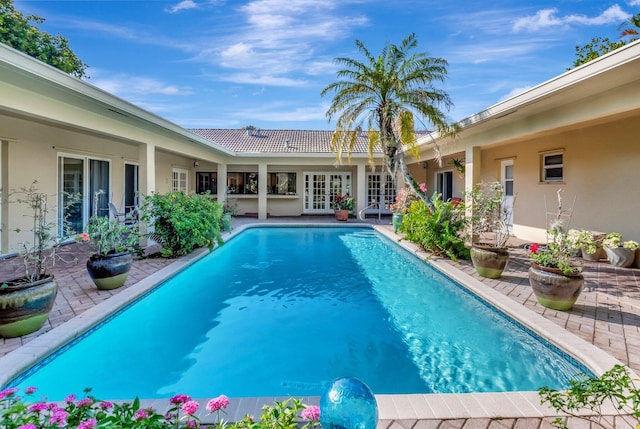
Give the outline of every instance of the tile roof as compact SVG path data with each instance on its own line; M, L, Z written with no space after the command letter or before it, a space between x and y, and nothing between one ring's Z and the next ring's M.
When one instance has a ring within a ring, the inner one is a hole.
M287 153L298 154L305 153L309 154L328 153L333 153L330 146L334 131L316 130L276 130L262 129L249 135L245 129L190 129L190 131L224 147L239 153ZM368 151L368 139L365 132L357 138L356 145L352 153L356 154L361 153L365 155Z

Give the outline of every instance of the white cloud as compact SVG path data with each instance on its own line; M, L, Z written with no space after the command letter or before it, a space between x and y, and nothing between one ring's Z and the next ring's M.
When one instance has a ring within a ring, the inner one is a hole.
M553 27L563 27L571 24L588 25L586 26L609 24L617 24L629 18L629 14L625 12L617 4L610 7L599 15L594 17L588 17L584 15L577 15L575 14L563 16L558 16L558 9L555 8L539 10L535 15L517 19L512 26L513 32L525 31L534 32L543 29Z
M532 86L524 86L522 87L514 88L508 93L500 98L499 101L503 101L520 94L532 88Z
M191 0L184 0L173 6L166 9L166 11L170 13L174 13L178 12L182 10L187 10L194 9L198 7L198 4Z
M231 74L219 76L219 80L229 82L241 84L263 85L268 86L291 87L302 87L308 85L308 81L305 80L295 79L283 76L264 74L238 73Z
M640 0L631 0L627 2L629 4L627 5L634 6L640 6Z
M289 106L284 106L273 103L268 105L262 105L254 109L243 109L234 112L234 116L242 118L246 120L277 122L297 122L321 120L326 120L326 112L329 107L327 103L321 103L315 106L297 107L289 110Z
M119 97L129 99L133 96L146 95L157 95L180 96L189 95L193 94L193 90L189 87L180 87L162 82L152 78L119 74L113 74L92 69L93 75L90 81L91 84ZM102 75L107 76L109 77L102 77Z

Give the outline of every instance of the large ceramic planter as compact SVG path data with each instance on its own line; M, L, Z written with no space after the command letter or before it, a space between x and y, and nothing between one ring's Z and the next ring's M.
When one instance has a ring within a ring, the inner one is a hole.
M349 210L343 210L335 209L334 211L336 220L345 222L348 220L349 214Z
M561 270L539 266L533 263L528 272L530 284L538 301L542 306L553 309L563 311L571 309L582 291L584 284L584 278L581 274L569 275L564 275Z
M470 251L473 264L478 274L483 277L495 279L501 276L505 268L509 258L509 251L505 248L499 248L474 244Z
M394 231L394 233L397 233L399 228L401 225L403 221L403 214L393 214L392 217L392 223Z
M7 282L7 287L0 288L0 337L11 338L23 336L39 330L48 318L56 297L58 288L52 276L35 282L24 283Z
M105 256L91 256L87 262L87 270L97 288L101 290L111 290L123 286L127 278L132 265L133 259L132 255L128 252L110 254Z
M586 249L584 248L581 249L581 254L583 259L587 261L592 261L596 262L601 260L602 259L606 258L606 255L604 249L600 247L597 247L595 252L592 254L587 253Z
M612 247L604 247L605 251L611 265L624 268L630 267L634 263L635 257L635 248L634 250L622 247L610 248Z

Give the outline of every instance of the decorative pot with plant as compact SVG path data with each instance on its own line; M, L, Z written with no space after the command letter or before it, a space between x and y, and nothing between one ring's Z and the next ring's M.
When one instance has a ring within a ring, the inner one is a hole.
M336 220L341 221L347 221L349 216L349 212L354 209L354 199L348 195L344 195L336 194L333 198L331 202L331 208L334 209Z
M577 230L571 229L568 233L568 239L572 242L574 249L582 255L583 259L590 261L598 261L606 256L603 247L603 241L605 237L604 233L590 231L585 229Z
M404 216L407 213L412 202L418 200L418 197L411 187L407 186L398 190L395 198L395 202L389 206L392 213L392 224L394 229L394 233L398 232L403 222ZM427 189L425 184L419 184L420 192L426 193Z
M107 216L99 216L95 215L90 218L85 232L77 236L78 240L89 243L94 249L90 254L87 263L87 270L97 288L101 290L111 290L123 286L127 278L133 262L133 253L139 249L140 235L137 226L111 219Z
M470 205L471 214L470 221L470 228L472 244L470 250L472 262L479 275L488 278L499 278L502 274L510 257L507 248L507 242L510 236L508 223L511 215L511 209L506 203L503 185L499 182L491 182L489 183L481 183L473 187L472 191L466 195Z
M603 242L604 249L611 265L624 268L630 267L634 263L636 250L638 249L638 242L631 240L623 241L621 233L613 232L607 235Z
M237 200L226 197L223 206L223 211L222 216L220 220L220 231L225 232L230 232L232 229L232 218L237 215L238 207Z
M563 311L571 309L583 289L584 281L581 262L572 257L573 244L568 237L568 226L573 208L565 211L562 207L561 189L558 194L558 212L554 212L547 231L547 243L544 247L534 242L529 248L532 265L529 269L529 281L539 303L545 307Z
M36 180L27 188L23 188L10 194L11 202L26 206L29 211L28 217L32 218L32 225L30 231L30 240L20 243L20 254L23 270L21 276L0 283L0 336L7 338L19 337L36 331L41 328L47 319L54 303L58 288L51 271L56 262L58 248L65 238L56 236L56 222L51 222L47 219L49 211L47 203L47 195L38 191ZM71 205L74 197L70 196L64 199ZM19 229L15 229L16 233L24 232Z

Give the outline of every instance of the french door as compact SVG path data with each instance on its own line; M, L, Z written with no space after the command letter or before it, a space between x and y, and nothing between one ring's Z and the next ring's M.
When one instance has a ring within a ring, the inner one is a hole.
M131 211L137 208L139 204L139 168L138 164L125 163L124 192L124 205L123 203L124 212L128 214Z
M453 173L452 169L447 171L441 171L436 173L436 192L442 196L442 201L448 201L452 199L453 195Z
M506 217L505 221L512 233L513 221L514 186L514 168L513 159L501 161L501 180L503 187L505 196L504 200L505 204L505 215Z
M351 195L351 173L345 173L307 172L304 173L304 202L303 213L312 214L321 214L332 213L331 204L335 195Z
M64 235L81 232L88 221L89 217L95 214L103 216L109 216L110 186L110 162L106 160L60 155L58 159L58 216L59 234Z
M390 210L390 206L394 201L396 195L396 191L393 177L388 174L376 173L367 173L367 207L377 202L380 206L380 210L384 213L388 213ZM367 210L367 213L377 213L379 208L375 207Z

